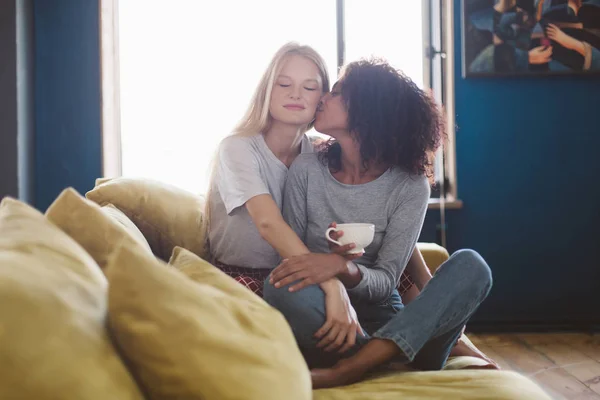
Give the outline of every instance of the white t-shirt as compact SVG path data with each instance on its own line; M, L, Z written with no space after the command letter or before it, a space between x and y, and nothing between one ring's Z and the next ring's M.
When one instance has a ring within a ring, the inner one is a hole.
M231 136L222 141L218 151L218 158L209 201L210 213L210 223L209 240L212 260L229 265L250 268L273 268L278 265L281 259L277 251L261 237L244 204L253 197L263 194L270 194L277 205L281 210L284 189L288 168L273 153L268 147L262 134L249 137ZM306 134L302 139L301 153L314 151Z

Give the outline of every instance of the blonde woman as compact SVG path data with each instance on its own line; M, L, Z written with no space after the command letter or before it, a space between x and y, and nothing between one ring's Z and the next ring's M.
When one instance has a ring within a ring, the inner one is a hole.
M306 253L306 247L284 221L281 214L283 188L289 166L300 153L312 151L312 147L305 133L311 128L320 96L329 90L329 82L324 61L311 47L288 43L278 50L261 79L246 114L230 136L223 140L218 148L210 184L207 205L207 234L209 254L213 262L231 276L245 276L248 281L264 279L281 258L296 253ZM259 288L250 287L256 292Z
M288 169L299 153L312 151L312 147L305 133L312 127L317 106L322 95L329 91L329 82L324 61L312 48L289 42L277 52L261 79L248 111L231 136L222 141L217 153L207 201L207 236L210 258L216 266L257 293L261 293L263 281L282 258L308 253L308 249L283 219L281 214L283 190ZM356 315L352 309L343 286L336 278L320 284L327 297L327 313L339 321L356 320Z
M231 136L222 141L217 152L207 202L207 234L210 259L220 269L261 296L265 277L284 259L309 252L306 246L284 220L281 214L283 191L289 167L299 154L314 151L306 133L312 126L321 96L329 91L329 82L324 61L312 48L289 42L277 52L263 75L247 112ZM352 345L360 328L344 287L337 278L319 284L326 294L326 307L328 319L343 331ZM343 264L348 261L343 257L334 255L324 260L324 268L328 263ZM350 245L334 249L334 253L343 254L354 246ZM406 277L402 281L405 286L410 286Z

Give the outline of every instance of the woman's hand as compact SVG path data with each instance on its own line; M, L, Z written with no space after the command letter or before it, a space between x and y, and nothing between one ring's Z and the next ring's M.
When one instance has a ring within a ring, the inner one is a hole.
M362 256L364 253L364 251L360 253L354 254L348 254L348 252L357 246L353 243L348 244L340 246L328 240L329 249L333 253L343 256L346 260L351 261ZM342 231L334 231L330 233L330 238L337 241L343 236L344 232ZM337 226L336 222L332 222L329 226L329 228L336 228Z
M569 39L572 39L569 35L565 34L559 27L553 24L548 24L548 27L546 29L546 33L547 37L564 46L569 47L565 45L569 42Z
M576 51L586 58L586 48L584 43L565 33L557 26L553 24L549 24L546 30L546 35L551 39L560 44L564 47L568 49Z
M336 279L332 279L321 285L325 293L326 323L315 333L315 337L320 340L316 347L323 348L326 352L338 350L339 353L343 353L355 345L357 333L364 336L364 333L358 321L357 315L349 300L346 289L342 283Z
M529 50L529 63L534 65L539 64L546 64L552 60L552 54L553 50L552 47L539 46Z
M288 289L291 292L297 291L314 284L320 284L331 279L344 272L347 268L346 264L348 260L336 254L309 253L304 255L297 256L283 261L280 265L273 270L270 277L270 283L277 288L283 287L294 282L298 282Z

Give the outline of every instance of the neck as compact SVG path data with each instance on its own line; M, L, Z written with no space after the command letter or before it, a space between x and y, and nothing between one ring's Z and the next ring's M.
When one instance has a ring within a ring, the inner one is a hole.
M387 170L387 166L374 162L364 163L360 153L360 146L358 142L349 135L344 135L338 142L341 148L341 170L336 174L336 178L340 179L342 183L351 184L357 184L366 183L376 179L380 176Z
M282 123L282 122L273 120L270 127L263 135L266 143L269 148L277 158L289 167L293 161L301 151L302 136L304 132L304 126L291 125Z

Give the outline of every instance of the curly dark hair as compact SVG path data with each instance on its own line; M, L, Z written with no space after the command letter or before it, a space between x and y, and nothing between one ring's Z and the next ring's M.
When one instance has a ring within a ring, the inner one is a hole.
M408 77L382 59L372 58L350 63L344 67L338 84L341 88L341 95L348 112L348 130L359 140L361 157L365 167L372 162L381 163L385 165L402 167L410 173L419 175L425 174L431 179L433 155L446 136L444 120L440 109L432 97L421 89ZM332 139L320 149L320 158L334 170L341 169L341 147Z

